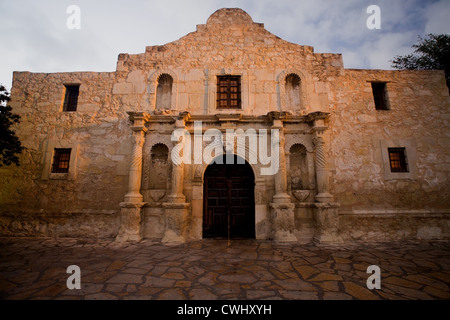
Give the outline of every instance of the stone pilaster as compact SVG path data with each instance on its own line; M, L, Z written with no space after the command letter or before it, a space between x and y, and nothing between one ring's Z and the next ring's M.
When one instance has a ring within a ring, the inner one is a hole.
M140 191L142 172L142 151L145 140L145 130L134 130L133 135L133 139L134 141L132 154L129 175L129 179L128 192L125 196L124 202L142 202L143 197Z
M165 229L162 242L185 242L187 239L187 227L190 203L186 203L186 199L183 193L184 185L184 170L183 153L174 153L171 155L172 161L171 190L168 198L168 202L163 204L165 211ZM185 129L185 123L186 119L190 115L187 113L181 113L175 124L176 129ZM182 134L179 141L175 141L174 144L184 148L185 143L190 143L190 141L185 141L185 138Z
M142 238L142 207L146 204L143 200L143 197L140 191L142 171L142 150L145 140L145 134L147 130L145 124L149 117L146 113L140 112L128 112L130 120L134 122L131 128L133 132L133 148L130 165L128 191L124 198L124 202L120 203L121 210L120 213L120 227L119 232L116 238L116 241L140 241Z
M279 166L278 171L275 176L275 194L273 198L273 203L290 203L290 197L287 193L287 175L286 168L285 145L285 141L284 130L283 125L281 120L274 120L274 123L271 129L272 129L272 134L276 134L273 130L278 130L279 140L278 164Z
M316 120L314 128L314 136L313 141L315 146L316 158L315 160L316 174L317 189L318 193L316 196L316 201L321 202L333 202L333 196L329 192L329 173L327 165L328 160L326 155L325 148L325 140L323 135L327 127L323 125L323 120Z
M314 133L313 142L315 146L315 150L316 156L315 161L317 189L318 193L315 198L316 202L314 205L314 240L321 243L333 242L331 243L342 242L342 238L338 235L338 210L339 204L333 202L333 197L329 192L329 172L327 164L328 160L326 155L324 133L328 127L324 124L324 119L316 119L313 128Z
M174 141L174 146L177 145L181 148L182 152L176 152L172 151L171 157L172 161L171 189L168 199L170 203L184 203L186 199L183 193L184 183L184 171L183 150L186 143L190 143L190 141L186 141L185 137L183 134L178 141ZM185 122L183 118L176 120L176 130L185 130Z
M273 121L272 131L271 135L276 135L278 130L279 140L278 165L279 165L278 171L274 177L275 183L275 194L273 197L273 203L269 203L272 228L272 239L279 241L298 241L294 234L295 225L294 212L295 205L291 203L291 199L287 192L287 178L285 150L285 140L283 124L282 120L276 116L276 117Z

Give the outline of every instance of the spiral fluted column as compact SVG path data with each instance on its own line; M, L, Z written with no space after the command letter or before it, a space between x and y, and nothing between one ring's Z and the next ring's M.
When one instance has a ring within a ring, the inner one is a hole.
M317 126L313 129L315 129L315 135L313 139L313 142L315 146L315 161L316 175L317 189L318 193L316 197L316 201L321 202L329 202L333 201L333 196L329 192L329 173L327 163L328 161L325 149L325 140L323 136L324 128Z
M127 241L140 241L142 238L142 208L147 203L143 202L143 197L140 191L142 172L142 160L143 146L145 142L145 135L147 131L145 124L149 119L149 115L143 112L128 112L129 118L134 124L131 126L133 138L133 148L131 156L129 176L128 191L124 198L124 202L120 203L121 210L120 213L120 228L116 240L120 242Z

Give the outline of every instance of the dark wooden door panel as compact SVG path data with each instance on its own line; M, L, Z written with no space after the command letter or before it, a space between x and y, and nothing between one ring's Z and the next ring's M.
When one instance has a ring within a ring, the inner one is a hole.
M248 163L244 164L227 164L213 164L208 167L205 173L204 182L204 204L203 233L204 237L254 237L254 178L252 170Z

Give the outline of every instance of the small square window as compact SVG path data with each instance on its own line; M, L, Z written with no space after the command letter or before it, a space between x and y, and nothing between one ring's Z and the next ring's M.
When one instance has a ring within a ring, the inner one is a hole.
M374 101L376 110L389 110L389 104L387 94L386 83L382 82L372 82L372 88Z
M76 111L77 109L78 98L79 92L79 85L65 85L65 95L63 107L63 111Z
M71 149L54 149L54 153L52 167L52 173L68 173L69 171L69 165L70 159Z
M218 76L217 87L217 109L241 109L241 83L240 85L241 77L239 76L232 76L226 75L228 76Z
M391 172L409 172L407 160L406 155L406 149L404 148L388 148L389 160L390 164Z

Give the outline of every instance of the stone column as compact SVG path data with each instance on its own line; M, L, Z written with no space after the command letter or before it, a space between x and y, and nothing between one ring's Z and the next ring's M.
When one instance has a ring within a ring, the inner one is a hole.
M314 133L313 142L315 146L315 151L316 155L315 162L317 189L318 193L315 198L316 202L314 205L314 239L321 243L338 243L342 242L342 238L339 236L338 227L338 210L339 204L333 202L333 197L329 192L329 173L327 163L328 161L325 150L325 146L324 131L328 128L324 123L324 119L316 119L313 128Z
M124 202L142 202L143 197L140 191L142 172L142 151L145 140L145 132L147 131L144 126L142 130L135 127L133 127L133 139L134 141L130 167L129 176L128 192L125 196Z
M274 124L271 129L279 130L279 155L278 159L279 167L278 171L275 176L275 194L273 198L273 203L290 203L290 197L287 193L287 175L286 168L285 145L285 141L284 130L283 125L281 120L274 120ZM271 134L274 134L273 130Z
M329 173L327 165L328 160L326 155L325 148L325 140L323 136L324 132L327 127L325 127L322 120L316 120L314 128L314 135L313 142L315 146L316 158L315 164L316 170L316 175L317 189L318 193L316 196L316 201L321 202L329 202L333 201L333 196L329 192Z
M140 192L141 179L142 173L142 150L145 140L145 134L147 130L144 124L148 121L149 117L146 113L140 112L128 112L130 120L133 121L133 126L131 126L133 133L133 148L130 165L128 191L124 198L124 202L120 203L121 210L120 215L121 220L119 232L115 240L121 242L126 241L140 241L142 238L142 207L146 204L143 200L143 196Z
M172 163L171 186L171 190L168 198L169 202L174 203L185 203L185 197L183 193L184 181L184 169L183 154L181 151L180 154L176 153L171 153ZM180 141L174 141L174 146L177 145L183 148L186 142L185 137L181 136ZM176 129L184 129L184 121L177 120L176 125Z
M279 168L274 178L275 182L275 194L273 197L273 201L270 205L271 212L272 238L277 241L298 241L294 234L295 226L294 210L295 206L290 200L290 197L287 193L287 185L285 149L285 143L284 130L282 120L278 119L274 119L272 129L278 130L279 134L279 147L278 160ZM272 136L276 131L272 130Z
M168 202L163 204L165 211L165 229L162 242L170 242L181 243L186 241L187 237L189 209L190 204L186 203L186 199L183 193L184 183L184 163L182 157L182 153L178 154L172 152L171 156L172 160L171 191L168 197ZM181 113L175 124L176 129L185 129L185 122L188 118L189 114ZM184 136L182 136L180 141L174 141L175 145L183 146L191 141L186 141Z

